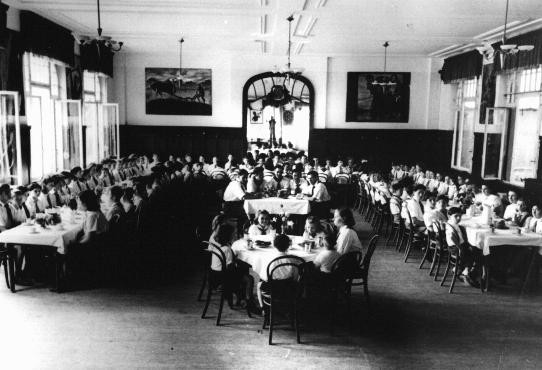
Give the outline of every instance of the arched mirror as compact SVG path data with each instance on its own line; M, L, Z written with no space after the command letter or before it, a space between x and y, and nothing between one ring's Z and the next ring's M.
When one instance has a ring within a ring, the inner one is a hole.
M310 132L313 127L314 105L314 89L311 82L303 76L299 75L288 76L280 73L267 72L254 76L247 81L243 90L243 127L247 135L248 151L258 147L262 147L274 149L287 149L290 145L295 149L307 152Z

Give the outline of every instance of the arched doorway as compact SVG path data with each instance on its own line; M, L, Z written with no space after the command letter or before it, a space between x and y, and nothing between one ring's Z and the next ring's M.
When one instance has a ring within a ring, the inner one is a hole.
M288 78L285 74L268 72L252 76L245 84L243 90L243 129L246 134L247 144L247 149L251 150L255 146L270 146L275 149L286 148L289 143L297 150L308 151L309 137L314 124L314 89L312 84L305 76L297 75ZM274 126L274 141L271 132L272 130L270 126ZM269 124L272 119L276 122Z

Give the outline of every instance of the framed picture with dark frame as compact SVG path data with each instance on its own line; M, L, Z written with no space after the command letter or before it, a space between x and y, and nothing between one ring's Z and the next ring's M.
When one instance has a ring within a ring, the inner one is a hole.
M411 72L347 72L347 81L346 114L346 122L408 122L409 117L410 84L411 76Z

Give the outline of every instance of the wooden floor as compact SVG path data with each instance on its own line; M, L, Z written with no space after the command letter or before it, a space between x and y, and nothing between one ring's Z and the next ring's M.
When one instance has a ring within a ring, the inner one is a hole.
M414 262L405 264L397 253L380 245L375 254L370 284L374 312L369 316L362 304L361 294L355 293L355 319L350 327L345 316L339 313L332 331L326 322L312 319L302 330L302 344L296 344L294 333L288 330L278 330L275 335L276 345L267 346L267 332L260 332L261 318L250 319L241 311L232 311L225 307L222 327L215 327L213 319L200 320L202 304L196 301L199 277L187 267L182 281L155 288L134 291L103 289L72 292L59 295L42 288L32 288L12 294L5 288L0 289L0 369L31 368L69 369L82 368L275 368L332 368L336 369L357 368L448 368L521 369L542 367L542 297L540 293L521 295L517 286L505 287L486 294L460 284L452 295L427 276L427 270L419 270ZM216 305L211 305L210 314L216 313Z

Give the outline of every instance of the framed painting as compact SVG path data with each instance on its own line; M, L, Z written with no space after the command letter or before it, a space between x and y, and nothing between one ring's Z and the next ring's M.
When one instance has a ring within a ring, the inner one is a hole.
M181 71L177 68L145 68L146 114L153 115L201 115L208 116L212 115L212 69L191 68L183 69Z
M408 122L409 116L410 84L411 74L407 72L347 72L347 81L346 114L346 122Z

